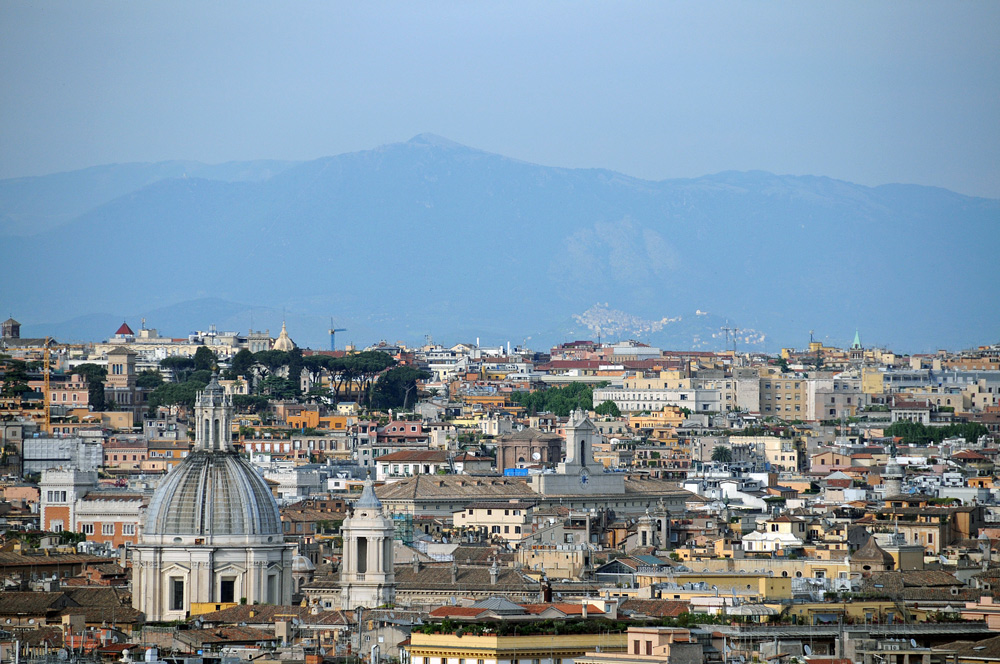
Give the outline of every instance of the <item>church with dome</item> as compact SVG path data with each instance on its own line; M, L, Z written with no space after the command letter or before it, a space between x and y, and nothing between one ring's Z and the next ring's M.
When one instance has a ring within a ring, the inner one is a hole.
M193 451L163 479L152 497L138 543L133 550L133 607L145 613L148 623L185 619L194 603L290 604L293 592L293 563L296 545L284 543L278 506L263 477L231 447L232 399L214 378L196 398L195 413L196 442Z

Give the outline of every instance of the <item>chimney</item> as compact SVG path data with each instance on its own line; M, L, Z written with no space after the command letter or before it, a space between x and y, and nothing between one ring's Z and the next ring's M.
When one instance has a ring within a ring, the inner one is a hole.
M586 600L582 603L582 617L583 619L587 619L588 615L588 604Z
M453 560L451 567L451 584L457 584L458 578L458 569L457 562Z
M489 569L490 575L490 581L491 585L496 585L498 580L499 572L499 567L496 559L494 559L493 563Z
M415 574L419 573L421 567L419 558L414 554L412 561L413 573Z

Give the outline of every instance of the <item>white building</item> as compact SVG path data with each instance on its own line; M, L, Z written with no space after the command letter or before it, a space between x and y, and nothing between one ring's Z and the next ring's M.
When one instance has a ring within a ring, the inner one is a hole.
M724 410L722 391L717 389L694 388L664 389L650 389L608 386L610 387L594 389L593 399L595 404L611 400L623 412L659 412L666 406L675 406L689 409L693 412L720 412Z
M148 623L187 619L194 603L290 604L293 590L292 565L295 546L284 542L278 506L262 476L230 446L232 399L214 378L196 400L195 411L196 442L194 450L163 479L155 491L146 516L145 527L134 550L133 579L133 607L144 612Z
M340 609L347 610L363 607L372 608L392 604L395 599L394 551L394 522L384 515L381 503L375 494L370 477L365 483L361 496L353 506L352 514L343 521L341 528L343 539L343 558L340 579L341 588Z

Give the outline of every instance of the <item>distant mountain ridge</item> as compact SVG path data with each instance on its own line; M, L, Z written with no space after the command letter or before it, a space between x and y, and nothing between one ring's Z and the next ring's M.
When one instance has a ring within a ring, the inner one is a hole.
M45 219L49 229L29 236L5 236L9 286L0 301L23 322L63 321L101 311L141 314L168 307L182 318L183 302L226 302L217 318L249 320L250 307L271 312L270 328L280 327L275 311L303 324L297 341L323 348L329 317L357 331L356 341L488 338L543 345L574 337L594 336L598 318L614 310L614 334L671 347L722 348L719 328L727 323L751 331L745 342L759 349L803 344L810 328L834 342L849 341L857 326L868 342L922 350L995 342L998 319L994 290L1000 202L912 184L866 187L824 177L731 171L703 177L652 182L605 170L544 167L477 150L429 134L408 142L303 162L248 162L209 167L182 162L110 166L37 178L0 181L0 220ZM199 310L200 321L150 321L151 326L206 327L210 311Z

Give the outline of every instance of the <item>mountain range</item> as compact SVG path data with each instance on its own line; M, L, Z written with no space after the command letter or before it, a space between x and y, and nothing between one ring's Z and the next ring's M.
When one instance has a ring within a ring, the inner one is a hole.
M408 142L303 162L253 161L211 166L193 162L112 165L53 175L0 180L0 234L5 266L0 304L23 323L23 336L50 334L62 340L106 339L124 319L176 337L213 324L220 329L279 329L283 318L297 343L324 349L331 319L348 330L337 341L369 344L379 339L502 342L540 347L575 338L637 339L666 348L720 349L728 343L747 350L805 346L812 329L817 339L847 345L858 328L864 343L913 352L997 342L1000 202L916 185L863 186L823 177L730 171L696 178L648 181L601 169L569 169L536 165L466 147L432 135L419 135ZM740 329L727 343L726 327Z

